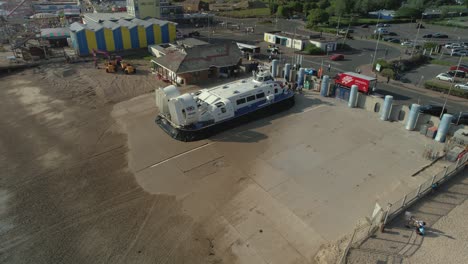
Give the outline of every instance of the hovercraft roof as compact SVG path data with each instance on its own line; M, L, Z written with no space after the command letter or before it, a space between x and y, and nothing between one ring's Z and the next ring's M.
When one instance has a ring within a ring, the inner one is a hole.
M267 83L272 85L274 80L269 72L258 72L254 77L233 82L219 86L206 90L208 92L221 98L230 98L235 96L244 94L249 92L253 92L255 89L265 87Z

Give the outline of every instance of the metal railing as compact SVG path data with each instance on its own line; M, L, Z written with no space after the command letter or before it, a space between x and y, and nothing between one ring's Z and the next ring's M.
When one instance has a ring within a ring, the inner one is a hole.
M379 229L379 226L383 228L387 222L389 222L395 218L399 214L418 200L423 197L432 190L433 184L437 184L440 185L455 175L466 166L468 159L468 154L465 154L453 164L452 164L426 181L421 184L414 190L395 202L388 205L385 214L383 211L369 222L356 228L355 229L343 252L343 253L337 263L342 264L346 263L348 253L351 247L357 247Z

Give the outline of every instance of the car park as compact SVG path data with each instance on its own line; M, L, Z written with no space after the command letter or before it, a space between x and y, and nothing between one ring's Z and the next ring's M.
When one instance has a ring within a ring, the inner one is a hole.
M335 61L345 60L344 59L344 55L342 54L333 54L330 58L330 60Z
M468 112L461 112L453 114L452 121L455 125L468 125Z
M454 78L447 73L442 73L438 75L437 74L436 79L446 81L453 82L454 80Z
M468 83L464 83L466 84L459 84L455 85L455 89L456 88L464 90L468 90Z
M434 116L439 116L443 113L441 112L445 113L443 114L447 113L447 109L445 107L437 105L423 105L419 108L419 112L421 113L428 114Z

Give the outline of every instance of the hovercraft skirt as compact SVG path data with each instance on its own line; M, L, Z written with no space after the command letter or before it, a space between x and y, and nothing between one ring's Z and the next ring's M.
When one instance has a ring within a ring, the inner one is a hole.
M208 126L198 129L192 129L176 128L162 116L158 115L155 121L164 131L176 140L188 142L193 141L202 140L221 132L234 127L262 118L284 111L292 107L295 103L293 95L289 98L267 106L257 110L238 117Z

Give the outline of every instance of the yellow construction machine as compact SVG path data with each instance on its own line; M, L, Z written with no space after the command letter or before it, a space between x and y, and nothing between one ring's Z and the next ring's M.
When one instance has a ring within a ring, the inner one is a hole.
M120 60L120 65L122 69L122 71L126 74L135 74L136 72L136 68L134 66L127 62L122 60L121 62Z
M111 62L113 61L108 61L105 65L106 72L109 73L115 73L116 71L116 67L115 63Z

